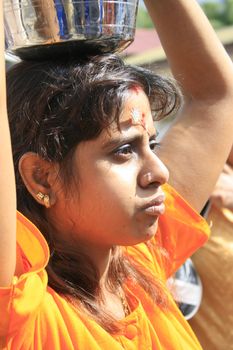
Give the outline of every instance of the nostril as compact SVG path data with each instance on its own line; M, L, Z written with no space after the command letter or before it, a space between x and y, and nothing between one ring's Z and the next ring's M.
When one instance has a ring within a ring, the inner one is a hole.
M147 188L157 188L161 186L161 183L156 181L152 181L154 182L150 182L147 186Z

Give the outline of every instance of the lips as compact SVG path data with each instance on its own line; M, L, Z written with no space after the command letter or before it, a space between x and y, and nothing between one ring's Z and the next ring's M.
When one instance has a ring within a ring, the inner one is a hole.
M142 209L146 214L153 216L157 216L163 214L165 211L165 195L164 193L160 193L159 195L155 197L143 206Z

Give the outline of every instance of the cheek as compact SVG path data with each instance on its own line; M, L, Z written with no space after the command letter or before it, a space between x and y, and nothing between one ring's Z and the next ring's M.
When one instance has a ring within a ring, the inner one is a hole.
M134 196L135 196L137 184L137 174L136 170L132 167L122 167L122 169L119 167L112 167L111 171L108 172L103 180L103 177L99 179L99 189L103 196L105 195L107 196L109 195L120 199L125 200Z
M81 185L80 192L80 209L83 213L90 209L92 217L94 214L108 216L117 215L124 212L128 214L134 209L134 201L136 190L136 175L134 171L125 169L120 169L117 167L112 166L111 169L104 173L96 171L93 181L88 181L87 177Z

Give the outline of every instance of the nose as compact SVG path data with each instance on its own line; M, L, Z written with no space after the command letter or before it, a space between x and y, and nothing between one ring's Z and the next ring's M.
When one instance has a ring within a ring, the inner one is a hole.
M140 187L144 188L153 187L157 187L164 184L164 183L168 182L169 176L169 172L167 168L164 164L153 151L151 151L144 161L141 171L139 174L139 179L138 177Z

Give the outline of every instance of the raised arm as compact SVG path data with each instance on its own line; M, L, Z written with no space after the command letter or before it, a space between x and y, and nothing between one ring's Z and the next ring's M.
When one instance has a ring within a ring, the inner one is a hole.
M8 123L6 103L5 71L4 48L4 32L3 25L2 4L2 0L0 0L0 69L0 128L1 132L0 137L0 286L8 286L11 282L15 270L16 252L16 195L14 173L10 137Z
M197 210L201 210L213 189L218 176L229 153L232 143L233 117L233 66L223 47L217 38L207 19L198 4L196 0L144 0L153 20L168 58L173 75L179 83L185 98L184 105L180 114L175 123L166 134L163 140L159 155L168 167L170 171L170 182L193 206Z

